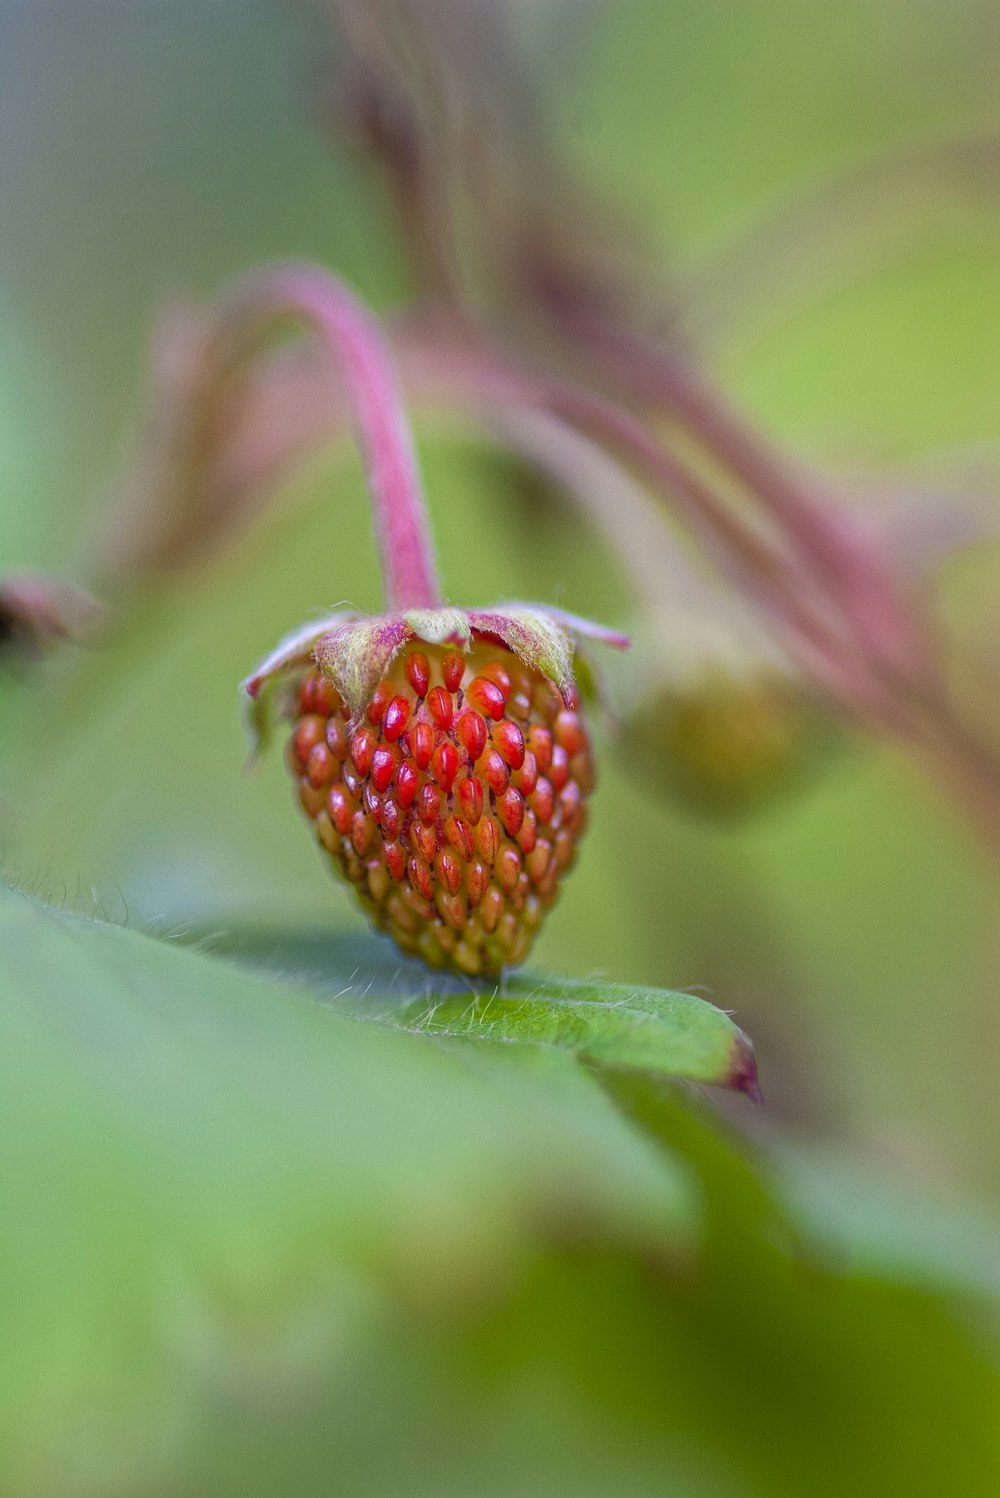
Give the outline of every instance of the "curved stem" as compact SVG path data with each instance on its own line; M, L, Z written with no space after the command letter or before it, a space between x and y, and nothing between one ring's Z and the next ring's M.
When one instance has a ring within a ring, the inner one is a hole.
M305 321L320 337L332 355L350 410L352 423L365 468L383 577L386 609L393 612L414 608L439 608L441 600L428 519L411 434L387 341L375 319L342 283L317 266L292 261L270 267L243 281L223 306L223 322L244 337L249 326L259 332L275 321L291 318Z

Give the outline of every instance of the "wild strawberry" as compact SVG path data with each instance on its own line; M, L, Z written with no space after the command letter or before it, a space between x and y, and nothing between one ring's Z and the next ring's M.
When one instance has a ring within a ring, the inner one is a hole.
M371 621L338 624L249 682L257 701L278 682L284 688L283 711L292 723L288 762L304 812L333 868L355 888L357 898L377 926L433 967L450 967L466 974L492 976L524 960L545 913L558 899L561 877L571 867L587 821L587 801L594 785L594 765L586 722L567 674L571 646L564 626L549 616L511 609L504 619L519 621L521 654L505 646L499 634L500 610L482 627L479 616L442 611L451 637L438 642L412 638L392 648L377 681L350 702L336 683L345 684L344 650L381 662L385 647ZM539 663L525 659L532 624ZM538 775L539 760L549 766L549 777Z
M341 614L289 635L246 682L251 732L259 746L278 716L292 721L288 761L301 805L334 869L353 886L363 908L405 951L466 974L494 976L522 961L575 856L595 778L591 748L574 681L575 638L585 634L621 648L626 639L556 610L513 604L486 611L462 611L441 606L413 453L386 352L375 324L344 289L311 269L292 268L283 284L290 306L313 321L337 355L367 467L389 611L377 619Z

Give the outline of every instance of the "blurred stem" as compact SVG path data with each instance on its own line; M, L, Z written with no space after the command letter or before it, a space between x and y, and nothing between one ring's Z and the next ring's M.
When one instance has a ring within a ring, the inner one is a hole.
M232 292L223 307L222 329L231 328L241 342L251 329L258 335L270 325L290 318L306 322L324 341L341 376L355 434L364 461L383 576L387 611L439 607L441 599L428 520L411 434L389 348L378 323L343 284L316 266L294 262L276 265L252 275Z
M702 582L643 485L592 440L557 416L541 411L525 408L483 416L504 446L516 452L562 487L616 554L647 613L662 617L669 602L670 608L703 606L707 585Z
M673 417L700 444L709 459L743 483L796 557L811 586L836 599L839 612L865 657L917 682L933 669L922 624L902 605L891 569L836 500L825 493L812 475L801 471L765 440L688 361L635 334L575 309L570 314L569 335L631 399Z
M682 515L720 570L751 595L765 617L779 618L792 634L805 665L841 698L849 692L851 670L856 675L859 666L849 640L845 640L835 612L792 557L782 553L746 516L728 508L714 488L679 455L668 449L624 408L588 389L522 369L502 359L487 346L468 341L447 343L412 337L401 346L407 376L425 397L432 389L451 404L467 408L486 421L499 409L549 412L617 454L628 467L639 472Z
M392 87L391 80L375 59L360 52L346 65L335 95L340 123L363 148L382 174L394 208L416 289L424 301L457 311L462 305L461 278L452 242L448 201L440 200L436 174L429 159L431 143L403 92ZM369 19L368 25L351 29L355 44L373 41Z
M711 250L702 252L690 268L679 267L679 280L684 287L685 321L696 326L703 347L706 334L716 345L723 335L731 338L734 320L780 308L787 316L790 295L808 296L810 302L839 285L852 270L864 270L878 250L895 244L906 245L937 218L953 218L957 209L975 210L985 201L995 200L1000 188L1000 136L995 131L896 147L849 164L782 196ZM781 278L775 278L774 266L782 266Z

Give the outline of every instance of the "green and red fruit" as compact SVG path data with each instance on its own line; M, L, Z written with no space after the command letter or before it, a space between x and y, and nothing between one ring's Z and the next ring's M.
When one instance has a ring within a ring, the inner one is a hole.
M574 629L620 645L622 638L557 613L514 606L485 613L442 610L371 620L338 618L289 638L245 685L251 705L251 726L259 743L279 716L293 723L287 758L299 800L333 869L349 883L373 922L407 952L470 976L494 976L524 960L547 911L555 904L585 829L595 773L589 734L571 672Z

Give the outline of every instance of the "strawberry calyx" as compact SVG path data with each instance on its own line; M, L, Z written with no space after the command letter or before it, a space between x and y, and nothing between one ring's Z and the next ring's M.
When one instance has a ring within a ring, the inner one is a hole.
M290 700L308 669L317 665L349 707L352 728L360 721L377 687L404 646L415 640L434 646L451 645L467 653L476 641L498 644L512 652L525 666L552 681L568 707L575 704L577 692L574 667L578 638L592 639L616 649L626 649L631 641L625 635L556 608L513 601L487 610L463 610L452 608L416 609L372 617L344 611L304 625L287 635L240 685L245 697L247 727L254 755L267 744L276 718L286 717Z

